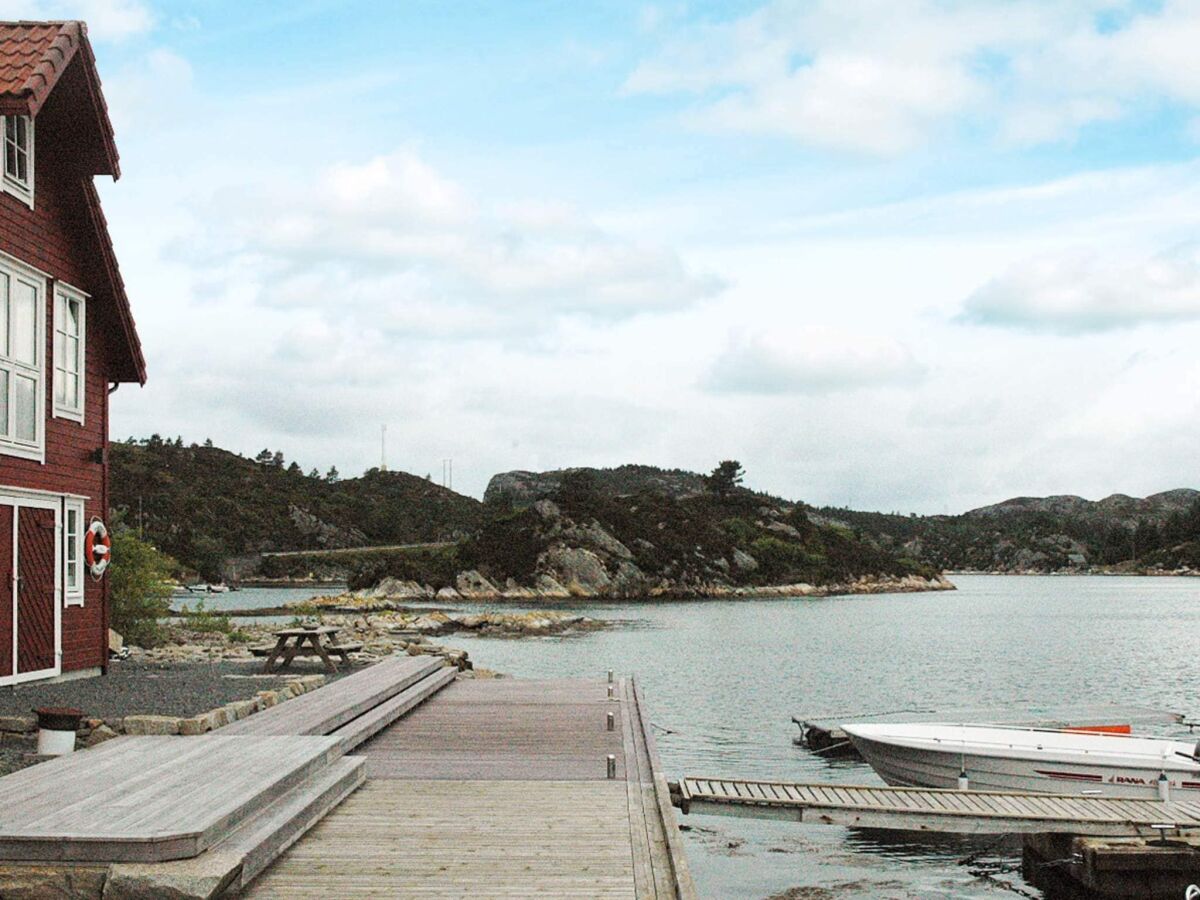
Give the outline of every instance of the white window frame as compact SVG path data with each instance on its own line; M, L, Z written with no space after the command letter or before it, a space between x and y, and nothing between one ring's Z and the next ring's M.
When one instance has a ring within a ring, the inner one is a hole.
M18 198L32 209L34 205L34 174L35 144L34 119L30 116L0 116L0 168L0 184L4 191ZM27 181L23 183L14 176L7 174L7 123L8 118L22 118L26 120L27 145L26 149Z
M9 410L9 429L15 426L16 412L14 402L16 373L35 379L35 438L33 442L22 441L0 434L0 454L33 460L41 463L45 463L46 387L47 376L45 331L47 286L49 279L46 274L6 254L0 254L0 273L9 278L8 312L8 333L11 347L12 334L13 282L20 281L30 285L35 290L36 306L34 314L34 329L35 360L33 365L17 362L5 354L5 348L0 345L0 371L8 372Z
M82 500L65 498L62 516L62 570L63 574L62 593L64 607L84 606L85 600L86 568L84 558L84 539L87 529L85 521L84 504ZM70 565L69 550L73 544L75 552L75 564L79 568L75 587L70 586ZM72 536L69 525L71 512L76 516L76 533Z
M53 396L53 415L58 418L65 418L83 424L86 404L86 316L88 295L64 282L55 282L54 297L54 333L52 370L49 387ZM78 382L77 407L59 401L57 387L58 374L60 370L66 375L66 359L59 360L60 333L62 337L61 345L65 355L66 339L66 324L65 305L71 302L79 303L79 321L77 373Z

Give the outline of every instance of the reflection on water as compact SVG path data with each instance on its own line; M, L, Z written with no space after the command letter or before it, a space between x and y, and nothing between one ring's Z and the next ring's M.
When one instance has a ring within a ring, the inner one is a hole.
M572 637L513 640L456 635L446 642L469 650L476 664L522 676L600 676L607 668L636 673L644 690L667 774L880 784L872 770L859 760L822 758L794 745L792 715L828 711L990 705L1116 702L1196 712L1193 662L1200 647L1200 580L1184 578L1078 578L957 576L957 592L839 598L554 605L599 618L624 620L637 625ZM1016 898L999 881L1039 896L1020 876L1020 841L847 829L696 815L683 819L690 861L703 897L764 898L801 886L809 889L793 896L844 898ZM238 605L236 594L221 596L229 609ZM468 607L473 610L516 608L493 604Z

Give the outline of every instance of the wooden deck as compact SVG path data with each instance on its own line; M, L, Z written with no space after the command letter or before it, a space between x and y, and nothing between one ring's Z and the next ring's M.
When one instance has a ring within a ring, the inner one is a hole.
M962 833L1057 833L1098 836L1148 836L1158 834L1152 826L1169 825L1180 832L1200 829L1200 802L1182 801L1168 802L1035 794L788 783L720 779L683 778L678 786L677 803L685 813L726 815L834 825Z
M368 783L323 820L251 885L247 897L499 897L694 898L695 894L654 745L633 682L620 680L610 700L605 682L505 680L452 683L356 751L367 758ZM607 778L607 756L615 756L615 778ZM609 712L613 713L613 731L606 730Z
M444 666L439 657L421 656L394 656L330 683L317 690L233 723L221 730L221 735L327 735L438 671Z
M196 738L162 737L130 737L113 740L90 751L72 754L25 769L0 779L0 860L138 861L149 862L195 857L282 796L328 766L341 753L337 737L232 737L208 735Z

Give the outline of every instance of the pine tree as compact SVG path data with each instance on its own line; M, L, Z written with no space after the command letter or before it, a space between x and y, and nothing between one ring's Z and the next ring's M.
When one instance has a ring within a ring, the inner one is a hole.
M718 465L707 478L709 490L719 499L726 499L741 485L744 475L744 470L739 461L733 460L724 460Z

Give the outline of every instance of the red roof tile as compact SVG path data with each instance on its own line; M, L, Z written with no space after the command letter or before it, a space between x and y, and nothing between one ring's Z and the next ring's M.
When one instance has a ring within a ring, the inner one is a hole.
M103 145L102 152L107 164L105 173L119 178L119 166L112 126L100 86L99 78L85 23L78 21L37 22L33 21L0 22L0 114L10 114L35 116L75 56L81 53L88 89Z
M23 22L0 22L0 106L6 112L23 112L33 116L81 45L85 32L80 22Z
M63 83L73 103L83 102L93 114L98 158L92 172L119 177L119 166L113 131L101 89L94 55L87 37L86 24L78 21L44 22L0 22L0 115L36 115L77 55L82 68ZM145 361L97 192L90 176L80 180L89 217L99 244L102 267L111 287L127 353L120 363L114 381L146 382Z

